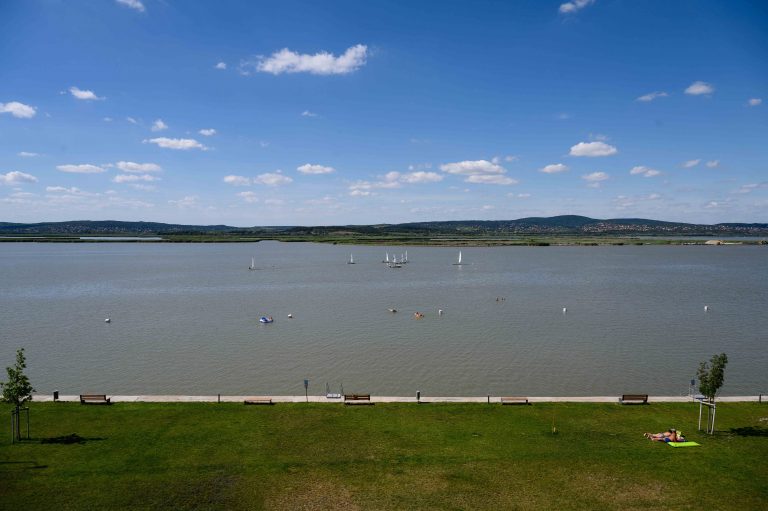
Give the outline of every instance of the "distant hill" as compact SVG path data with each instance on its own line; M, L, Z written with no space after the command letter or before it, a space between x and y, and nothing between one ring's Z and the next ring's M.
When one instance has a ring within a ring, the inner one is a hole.
M222 225L187 225L150 222L89 221L46 222L29 224L0 222L0 236L17 235L159 235L204 234L306 235L321 236L345 234L377 235L394 234L429 235L478 235L495 236L518 235L681 235L726 236L768 236L768 223L724 223L709 225L672 222L635 218L599 219L573 215L550 217L531 217L514 220L417 222L396 224L329 226L257 226L245 228Z

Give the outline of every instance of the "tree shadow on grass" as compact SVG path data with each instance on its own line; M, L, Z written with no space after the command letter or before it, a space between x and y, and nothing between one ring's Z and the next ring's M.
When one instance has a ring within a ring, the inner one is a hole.
M0 473L5 469L19 469L23 470L32 469L44 469L49 467L46 465L40 465L35 461L0 461ZM29 466L22 466L24 465L31 465Z
M95 437L93 438L88 438L82 437L75 433L71 433L73 434L63 436L55 437L42 438L40 441L41 444L61 444L65 445L78 444L82 445L90 441L97 441L104 440L104 438Z
M740 436L761 437L768 437L768 428L748 426L747 427L735 428L731 428L729 432L736 435Z

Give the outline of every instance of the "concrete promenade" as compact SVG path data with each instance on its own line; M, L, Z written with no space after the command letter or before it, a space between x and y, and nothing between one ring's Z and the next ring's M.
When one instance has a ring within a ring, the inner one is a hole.
M260 396L256 395L240 396L211 395L203 396L171 395L108 395L112 402L141 402L164 403L189 402L242 402L247 399L260 398L267 398L276 403L300 403L308 401L314 403L341 403L344 399L314 395L310 395L306 399L304 395L290 396ZM613 396L563 397L548 397L526 396L530 403L564 402L583 403L618 403L620 395ZM421 403L500 403L500 396L452 397L421 396ZM416 397L388 396L371 396L371 401L377 403L417 403ZM694 401L690 396L649 396L649 403L674 402L681 403ZM717 398L717 402L756 402L760 399L758 395L752 396L723 396ZM54 397L50 394L35 394L33 400L40 402L52 402ZM59 395L59 401L68 402L79 402L79 395ZM768 396L763 396L763 401L768 400Z

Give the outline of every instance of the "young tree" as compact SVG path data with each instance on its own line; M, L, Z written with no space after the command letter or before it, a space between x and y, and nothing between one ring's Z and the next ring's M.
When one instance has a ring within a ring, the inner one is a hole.
M22 405L33 398L31 394L36 391L31 385L28 378L23 372L26 367L26 363L23 348L18 348L16 355L16 362L15 366L6 368L8 378L8 382L0 382L0 387L2 390L2 401L15 405L15 420L16 440L21 440L20 425L20 410Z
M708 366L707 362L701 362L697 375L699 382L699 391L712 403L714 403L716 394L722 386L724 382L724 369L728 361L727 356L724 352L719 355L713 355Z

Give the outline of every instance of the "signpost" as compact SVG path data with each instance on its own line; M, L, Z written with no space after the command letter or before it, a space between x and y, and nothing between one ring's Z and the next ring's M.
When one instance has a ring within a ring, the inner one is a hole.
M308 401L308 389L309 381L308 379L304 379L305 397L307 403Z

